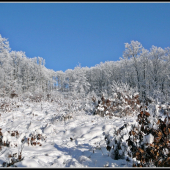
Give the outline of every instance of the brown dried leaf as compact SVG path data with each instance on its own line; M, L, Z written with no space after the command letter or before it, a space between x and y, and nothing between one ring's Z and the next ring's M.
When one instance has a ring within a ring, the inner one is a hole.
M157 135L159 136L157 137L162 137L162 135L163 135L161 131L159 131Z
M143 111L142 112L141 110L140 115L143 115Z
M145 114L148 118L150 115L150 113L149 112L145 112Z
M155 143L158 143L160 141L161 137L155 137L154 140Z
M136 152L136 156L140 155L140 152Z
M149 151L152 152L150 153L154 154L154 150L153 149Z
M160 120L158 120L157 124L160 124Z
M149 143L150 147L154 147L154 144L150 144Z
M131 131L132 135L135 136L136 132L135 131Z
M144 150L140 148L137 149L142 153L144 153Z
M168 132L170 133L170 128L168 128Z
M158 161L158 166L162 166L162 161Z

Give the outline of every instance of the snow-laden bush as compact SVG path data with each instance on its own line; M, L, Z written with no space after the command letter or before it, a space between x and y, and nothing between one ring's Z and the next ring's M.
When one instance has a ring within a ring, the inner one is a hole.
M125 124L111 135L112 134L104 133L104 135L107 145L106 149L110 152L110 156L114 159L125 159L125 157L127 161L133 161L133 167L150 167L154 166L159 167L170 167L170 148L169 150L170 144L170 118L168 115L164 115L157 110L160 113L155 114L151 112L151 106L149 113L146 105L140 108L136 124L132 125ZM152 106L153 108L153 103Z
M103 95L101 98L101 100L98 100L98 104L95 104L95 109L94 114L97 114L103 116L101 117L108 116L111 118L113 116L124 117L122 116L137 114L138 110L139 112L140 104L141 104L139 99L139 95L140 94L136 93L133 95L131 95L127 92L119 93L121 92L114 92L114 98L112 99L105 98Z

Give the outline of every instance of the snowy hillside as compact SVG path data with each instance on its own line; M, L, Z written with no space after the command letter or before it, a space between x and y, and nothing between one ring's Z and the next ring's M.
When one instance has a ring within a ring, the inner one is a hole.
M109 156L109 152L106 148L106 144L103 133L113 133L115 129L121 127L124 121L128 121L131 125L135 120L135 117L122 118L114 117L111 120L107 117L104 118L98 115L86 114L84 110L76 111L72 116L72 118L64 119L64 114L66 118L66 113L58 101L53 103L45 102L33 102L17 102L17 100L13 99L13 105L11 106L12 110L9 112L5 112L1 111L0 127L3 135L0 158L1 167L4 162L10 163L15 158L16 160L22 149L22 156L23 160L14 164L16 167L101 167L108 166L115 167L119 166L123 167L132 165L129 163L127 164L126 160L114 160ZM8 144L8 146L4 146L4 142ZM8 155L13 155L16 154L13 158ZM8 99L12 102L12 100Z
M1 98L1 115L0 119L1 139L1 145L0 162L1 166L20 167L70 167L132 167L134 163L138 164L140 159L132 158L128 155L130 150L129 140L132 137L130 133L137 133L141 128L137 122L140 114L135 113L123 115L122 113L127 111L127 105L131 110L133 109L131 103L137 105L138 101L134 98L135 103L123 99L129 97L124 94L120 98L116 97L112 102L116 101L121 105L122 109L119 114L124 116L118 116L119 108L117 108L117 112L113 112L112 116L107 115L107 111L112 106L107 103L104 103L104 99L101 100L100 104L95 106L96 110L93 114L91 111L94 110L94 103L89 101L83 109L82 100L77 99L75 100L65 99L60 96L53 101L42 101L36 102L29 99L21 100L17 97L12 99L10 98ZM155 108L153 104L150 104L148 109L152 116L151 122L158 121L157 117L163 113L158 107ZM144 134L143 140L137 142L149 143L153 143L154 137L152 134L140 131ZM116 158L115 152L119 142L121 144ZM105 107L105 114L97 111ZM156 109L156 117L154 119L154 109ZM132 131L134 127L138 127L134 132ZM119 96L116 93L115 96ZM165 115L162 120L166 117Z

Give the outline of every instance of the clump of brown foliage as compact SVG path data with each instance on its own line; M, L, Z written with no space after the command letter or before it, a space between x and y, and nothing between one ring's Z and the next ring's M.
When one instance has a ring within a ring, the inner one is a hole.
M113 116L120 116L120 117L128 115L132 115L132 113L137 113L140 109L140 105L141 101L139 99L139 95L137 94L131 96L125 91L124 93L118 92L116 94L114 100L108 99L107 99L103 96L102 95L101 100L98 100L98 104L95 97L92 97L92 101L97 103L96 106L94 113L94 115L99 115L103 117L105 116L109 116L110 119ZM152 101L151 100L147 100L148 103Z
M138 114L137 115L137 124L131 126L131 130L128 131L129 137L124 144L122 141L123 137L126 134L121 135L121 131L129 125L125 124L114 133L114 139L111 140L109 136L105 134L105 138L107 146L106 148L110 153L111 157L114 159L123 159L127 154L126 161L133 161L133 167L148 167L152 166L161 167L170 167L170 118L167 108L164 109L160 106L159 109L163 114L164 112L163 117L159 116L154 117L150 111L148 111L148 105L152 102L148 100L148 103L140 103L138 94L130 98L126 97L123 101L119 103L121 106L125 100L125 104L129 105L133 110L136 105L139 104L139 109L137 109ZM105 106L103 111L109 110L109 106L114 107L114 102L110 102L102 96L101 104ZM96 110L95 114L99 114L99 111ZM153 140L147 141L148 138ZM97 108L100 106L98 104ZM121 149L124 147L126 149ZM118 106L118 102L117 105Z
M153 128L148 126L150 122L149 121L150 114L147 112L141 111L138 115L138 117L137 122L141 125L141 129L136 129L132 135L140 137L140 141L144 136L145 135L152 134L154 137L154 141L151 143L149 143L141 144L140 147L136 147L133 153L133 158L135 157L139 162L140 160L140 164L133 164L134 168L135 166L139 167L139 166L143 167L150 166L148 165L152 162L156 167L170 167L170 118L167 114L167 117L163 121L159 118L156 124L157 124L158 128L156 129ZM128 146L132 146L132 144L128 142Z

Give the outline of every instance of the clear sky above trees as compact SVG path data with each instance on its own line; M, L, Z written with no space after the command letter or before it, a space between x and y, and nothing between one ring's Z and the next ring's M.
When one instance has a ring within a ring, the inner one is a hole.
M130 43L131 40L138 41L147 49L149 50L152 45L164 48L169 46L170 42L169 34L170 36L170 3L129 3L120 3L116 2L108 3L101 2L95 3L47 3L4 3L0 2L0 20L1 24L0 29L0 33L3 37L8 38L9 43L12 50L20 51L24 51L27 57L31 58L37 56L39 56L45 59L47 68L55 70L63 70L72 69L80 63L83 67L87 66L90 67L105 61L115 61L119 60L119 57L122 57L126 42Z

